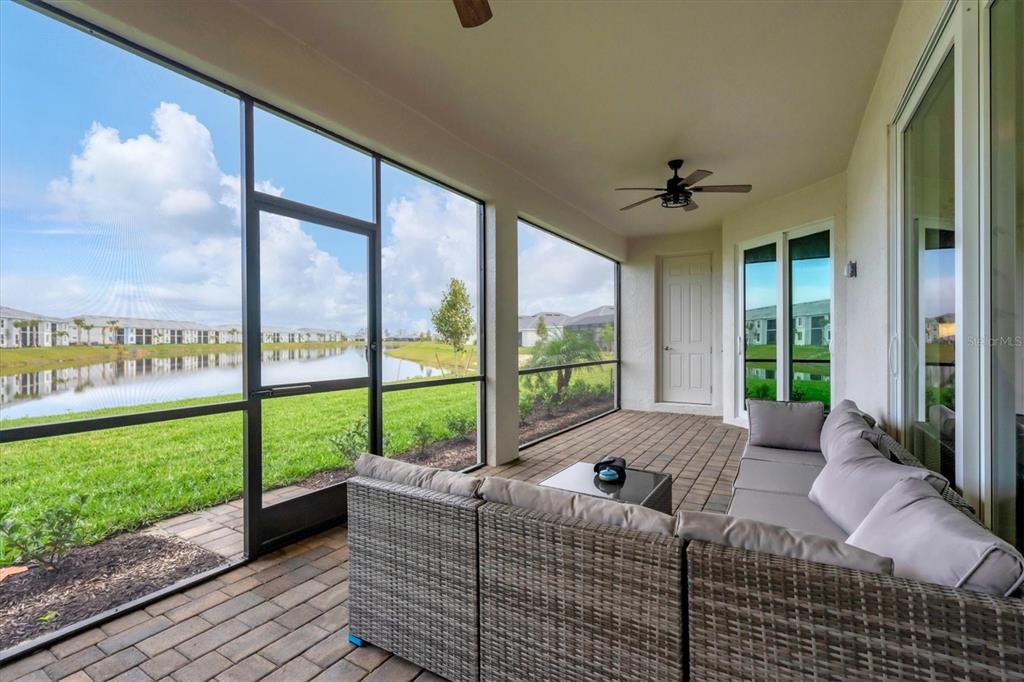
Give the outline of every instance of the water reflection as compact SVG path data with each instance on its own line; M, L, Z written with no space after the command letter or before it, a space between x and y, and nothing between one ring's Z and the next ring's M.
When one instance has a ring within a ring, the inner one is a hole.
M96 364L0 376L0 418L5 420L29 417L54 415L113 407L125 407L201 397L241 395L243 359L241 352L164 357L136 357ZM264 383L270 385L368 376L364 346L350 346L341 348L304 348L263 351L262 370ZM385 354L382 359L384 382L443 375L443 370Z

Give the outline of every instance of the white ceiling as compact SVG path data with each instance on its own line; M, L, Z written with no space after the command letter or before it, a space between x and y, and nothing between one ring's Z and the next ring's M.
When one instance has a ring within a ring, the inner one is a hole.
M239 4L347 69L540 184L616 232L628 236L694 230L718 225L723 215L843 171L899 7L898 1L882 0L557 2L490 0L495 17L482 27L463 30L449 1L281 2L277 0L246 0ZM715 172L704 184L753 183L750 195L699 195L700 210L689 212L661 208L657 201L624 213L617 208L648 195L613 191L614 186L661 186L670 173L664 163L677 156L685 159L684 173L701 167Z

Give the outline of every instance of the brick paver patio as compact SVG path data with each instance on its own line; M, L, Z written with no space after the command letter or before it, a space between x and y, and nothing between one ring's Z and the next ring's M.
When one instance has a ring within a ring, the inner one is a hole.
M347 528L338 527L263 557L212 580L96 627L0 669L0 680L174 680L178 682L270 680L288 682L311 680L422 681L441 679L371 645L357 649L348 644L348 561ZM710 417L621 411L526 450L517 463L481 471L535 482L577 461L610 454L624 457L631 466L673 474L673 499L676 509L725 510L747 432ZM232 509L219 508L223 527L231 527ZM216 532L206 529L192 537Z

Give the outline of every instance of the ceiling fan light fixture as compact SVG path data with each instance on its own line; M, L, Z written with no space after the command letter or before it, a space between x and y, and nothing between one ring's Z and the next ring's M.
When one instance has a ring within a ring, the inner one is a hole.
M679 194L673 195L665 194L662 199L661 205L666 208L683 208L689 205L692 201L692 197L687 194Z

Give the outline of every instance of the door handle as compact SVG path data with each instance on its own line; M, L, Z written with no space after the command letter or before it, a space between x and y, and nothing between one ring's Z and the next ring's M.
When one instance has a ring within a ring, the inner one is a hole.
M665 351L669 351L673 349L669 346L665 346L664 349Z

